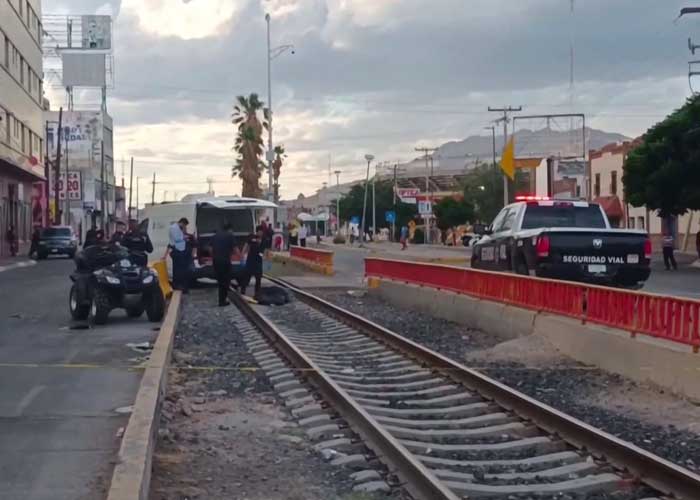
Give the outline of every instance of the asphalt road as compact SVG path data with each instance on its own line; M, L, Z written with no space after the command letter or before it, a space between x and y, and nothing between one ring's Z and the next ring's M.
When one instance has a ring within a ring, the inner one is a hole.
M71 330L67 301L70 284L68 276L74 265L70 260L48 260L29 267L0 272L0 451L0 498L35 500L88 500L104 498L120 442L118 431L127 424L128 415L115 412L118 408L133 405L142 371L132 369L141 356L125 344L154 340L157 333L146 320L129 321L121 311L115 311L109 325L88 330Z
M700 269L691 267L690 263L694 260L693 256L677 254L676 258L679 265L678 271L666 271L660 255L654 254L653 259L651 276L640 291L664 295L686 297L700 299ZM356 248L346 248L335 246L331 249L335 252L334 259L334 266L336 270L336 274L342 277L344 281L357 281L364 272L364 257L370 255L369 251ZM419 246L413 246L411 254L401 253L398 245L389 245L385 247L372 249L372 255L394 259L404 258L409 260L418 252ZM423 255L431 255L431 251L426 249ZM465 248L465 255L469 255L469 250ZM453 256L456 250L451 250Z

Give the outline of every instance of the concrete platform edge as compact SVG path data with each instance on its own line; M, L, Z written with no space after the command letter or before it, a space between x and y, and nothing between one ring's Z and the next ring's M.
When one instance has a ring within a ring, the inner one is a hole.
M379 280L378 286L369 291L398 306L419 311L473 328L492 333L501 339L506 340L533 334L546 338L558 351L574 360L625 376L636 381L652 383L695 401L700 401L700 355L692 353L691 347L643 335L632 336L629 332L591 323L583 323L574 319L547 313L538 312L446 291L389 280Z
M333 266L327 266L311 262L295 257L274 253L271 258L274 261L287 264L295 264L306 270L308 270L325 275L334 275L334 271Z
M149 496L152 458L156 443L161 405L167 386L167 377L182 297L179 291L173 294L164 320L142 378L131 415L123 436L108 495L106 500L147 500Z

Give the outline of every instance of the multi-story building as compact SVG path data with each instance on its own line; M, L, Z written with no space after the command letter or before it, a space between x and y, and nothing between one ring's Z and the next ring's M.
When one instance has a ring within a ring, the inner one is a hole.
M589 151L591 190L591 200L600 204L603 208L613 226L623 228L647 230L651 236L655 249L660 249L661 236L667 231L671 232L675 237L677 248L694 251L694 236L700 229L700 213L694 212L689 212L679 217L670 217L662 219L653 211L648 210L645 206L635 207L626 202L622 181L624 161L630 151L639 144L640 138L633 141L609 144L598 150Z
M8 229L12 225L21 244L29 240L33 223L43 224L45 212L42 208L44 190L42 186L44 180L43 151L44 147L43 94L43 75L41 41L42 33L40 0L0 0L0 234L0 255L7 255L10 248L4 238Z

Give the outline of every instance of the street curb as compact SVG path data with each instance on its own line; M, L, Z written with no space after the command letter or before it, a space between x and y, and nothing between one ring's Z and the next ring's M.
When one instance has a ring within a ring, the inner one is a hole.
M15 269L33 266L37 264L37 262L33 260L25 260L27 261L23 261L16 263L4 266L0 266L0 272L9 271Z
M272 261L286 264L293 263L307 270L329 276L335 275L333 266L322 265L311 262L295 257L277 254L273 254L271 258Z
M181 302L181 292L177 291L173 294L163 323L143 375L129 421L123 436L108 495L106 500L147 500L149 496L152 459L157 439L161 405L167 386L167 376Z

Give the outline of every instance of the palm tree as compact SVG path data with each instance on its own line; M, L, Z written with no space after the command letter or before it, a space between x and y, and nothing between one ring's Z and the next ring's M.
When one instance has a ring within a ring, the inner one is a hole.
M232 118L232 123L238 126L234 149L238 156L232 170L232 175L238 175L242 181L242 197L262 198L262 192L259 184L259 180L265 167L264 163L260 159L263 153L264 145L262 135L263 129L268 129L268 109L264 107L257 94L253 93L247 97L238 95ZM258 116L260 110L264 111L262 123Z
M283 162L286 157L284 146L280 145L274 148L275 158L272 165L273 170L274 188L274 201L277 202L279 201L279 179Z

